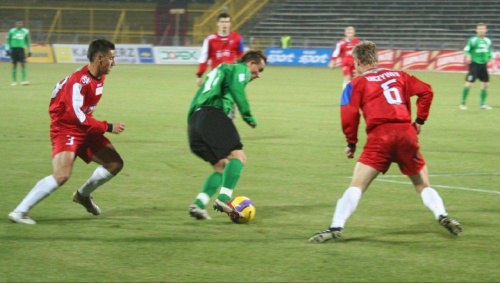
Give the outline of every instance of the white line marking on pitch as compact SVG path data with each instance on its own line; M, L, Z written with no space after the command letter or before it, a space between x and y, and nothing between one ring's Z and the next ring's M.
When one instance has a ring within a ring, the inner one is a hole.
M457 173L433 174L429 174L430 177L451 177L470 176L500 176L500 173L495 173ZM394 178L398 177L407 178L407 176L405 175L400 174L398 175L385 175L382 177L387 177Z
M431 185L431 187L440 188L452 189L459 190L472 191L476 192L480 192L496 194L500 194L500 191L487 190L481 189L476 189L463 187L459 187L442 185ZM404 184L412 185L412 183L410 182L405 182L392 180L388 180L383 178L377 178L374 180L378 181L391 183Z

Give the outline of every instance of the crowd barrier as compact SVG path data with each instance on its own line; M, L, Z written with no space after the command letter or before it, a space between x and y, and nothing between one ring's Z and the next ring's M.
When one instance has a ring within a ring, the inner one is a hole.
M392 69L411 70L452 71L467 71L464 53L460 51L412 51L390 50L379 50L379 67ZM117 64L197 64L201 51L201 47L182 47L122 44L116 44L115 59ZM333 49L317 48L300 49L296 48L285 49L279 48L268 48L264 51L268 57L268 65L327 67ZM32 56L28 58L28 63L87 63L87 45L75 44L55 44L49 45L35 44L31 46ZM4 46L0 46L0 61L7 62L11 60L5 54ZM494 52L496 69L500 71L500 52ZM338 60L336 66L341 65ZM487 67L492 68L491 63Z

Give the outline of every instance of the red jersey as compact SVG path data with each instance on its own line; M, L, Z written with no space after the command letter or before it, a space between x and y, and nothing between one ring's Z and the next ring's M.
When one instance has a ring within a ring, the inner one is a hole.
M357 135L361 110L366 123L366 131L369 132L379 125L387 123L412 123L411 110L411 102L410 97L416 95L418 98L416 102L417 108L417 118L423 121L427 119L433 97L433 92L430 85L421 81L415 77L404 72L378 68L374 68L353 79L346 87L343 92L341 99L341 115L342 127L348 143L356 144L358 140Z
M208 65L208 61L211 60L211 67L212 69L223 63L233 64L241 57L244 50L244 44L242 36L238 33L234 32L230 32L230 34L226 36L221 36L216 33L209 35L204 41L199 61L199 66L197 75L201 76L206 70Z
M349 38L344 38L339 41L336 45L336 47L331 56L331 59L334 60L340 57L341 59L341 65L345 65L354 64L354 61L352 55L352 51L355 46L361 42L362 41L358 38L355 37L351 40L347 39Z
M53 91L49 107L49 111L51 119L51 134L56 133L78 133L82 134L89 133L105 133L108 127L106 121L99 121L93 118L92 114L96 107L102 95L105 76L103 74L99 80L93 77L89 71L88 66L84 66L73 73L58 83Z

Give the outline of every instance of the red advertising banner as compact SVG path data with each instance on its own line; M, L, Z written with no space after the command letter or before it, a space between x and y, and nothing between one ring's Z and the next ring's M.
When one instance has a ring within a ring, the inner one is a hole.
M378 53L378 67L383 68L393 69L395 65L395 64L399 59L401 55L401 51L397 50L379 50Z
M431 55L435 57L434 52L428 51L402 51L401 57L396 63L396 69L409 70L424 70L428 69L428 67L431 57Z
M429 61L428 70L449 71L466 71L469 69L465 63L465 55L463 51L433 51L439 53Z
M379 50L378 52L379 60L378 67L399 70L418 70L441 71L451 71L468 72L468 66L465 62L465 55L463 51L411 51L389 50ZM493 56L495 59L496 70L500 70L500 53L495 52ZM488 69L491 73L493 66L489 62Z

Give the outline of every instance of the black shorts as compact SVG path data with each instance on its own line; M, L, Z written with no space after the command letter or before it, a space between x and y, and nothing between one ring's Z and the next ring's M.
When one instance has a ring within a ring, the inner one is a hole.
M26 61L25 51L24 48L15 47L17 48L11 48L11 55L12 63L16 63L18 62L25 63Z
M195 154L204 160L214 165L220 160L226 158L233 150L242 149L243 147L237 130L232 121L221 109L214 107L203 107L193 113L188 122L188 133L190 149Z
M487 64L480 64L472 62L469 66L469 71L466 77L466 81L469 82L473 82L477 79L478 79L482 82L489 82L489 77L487 69Z

